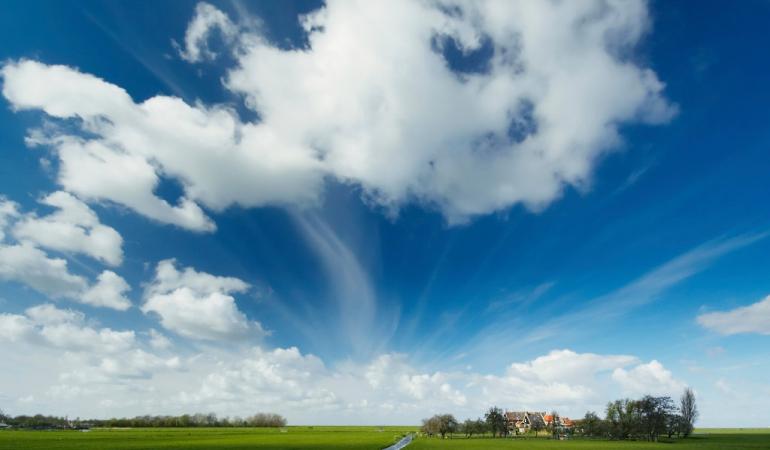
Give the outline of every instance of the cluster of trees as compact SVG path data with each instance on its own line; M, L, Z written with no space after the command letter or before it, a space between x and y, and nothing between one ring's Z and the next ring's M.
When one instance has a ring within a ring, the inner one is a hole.
M623 399L611 402L607 405L605 418L601 419L595 412L588 412L578 425L578 432L582 435L588 437L598 437L622 440L635 439L657 441L660 435L683 437L687 437L692 433L698 412L693 391L687 387L681 397L678 409L670 397L654 397L649 395L637 400Z
M663 397L645 396L638 400L622 399L608 403L604 420L593 412L588 412L583 419L575 421L574 427L568 428L563 426L556 411L550 413L553 419L547 424L534 420L530 428L536 435L542 431L548 431L556 438L563 434L593 438L614 439L622 440L631 439L655 441L662 435L668 436L687 437L692 433L698 413L693 390L686 388L677 407L671 397ZM490 434L494 437L503 437L509 434L508 422L502 409L493 406L484 414L483 418L471 419L460 422L451 414L440 414L423 420L421 432L428 436L453 437L457 432L469 438L478 435Z
M13 427L35 429L50 429L54 428L61 429L68 428L72 426L70 421L62 417L40 415L40 414L31 416L27 415L11 416L4 413L0 410L0 422Z
M452 414L439 414L423 420L421 431L428 436L441 436L443 439L448 433L452 438L452 435L460 430L460 425Z
M0 410L0 421L14 427L21 428L43 429L58 428L62 429L71 428L102 427L284 427L287 423L286 419L280 415L271 413L259 413L245 418L237 417L228 417L218 418L216 414L212 413L205 414L201 413L176 416L139 416L132 418L120 418L85 420L79 419L71 420L65 417L37 415L33 416L20 415L15 417L4 414Z
M495 437L507 435L507 425L503 410L493 406L484 416L484 418L475 419L468 419L461 423L451 414L443 414L435 415L422 421L421 432L430 437L437 436L444 438L448 435L451 439L455 433L463 434L468 437L490 433Z

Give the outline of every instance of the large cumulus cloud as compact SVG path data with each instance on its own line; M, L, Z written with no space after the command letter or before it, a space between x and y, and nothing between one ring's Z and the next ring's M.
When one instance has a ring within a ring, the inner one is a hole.
M521 203L536 211L558 198L567 186L585 187L600 156L622 144L619 126L634 122L657 123L668 121L676 111L663 96L663 86L654 72L635 61L633 51L649 27L646 5L642 2L344 2L332 2L300 20L308 45L292 49L270 42L255 28L240 27L211 5L198 6L180 53L191 62L214 59L205 39L215 27L225 36L236 64L225 73L224 88L240 95L260 120L244 122L229 106L188 104L177 98L161 95L137 102L123 88L74 68L26 60L8 62L2 69L3 94L16 109L37 109L59 119L77 118L84 135L53 127L30 135L29 143L50 146L59 158L58 181L67 190L85 199L114 201L158 221L203 232L216 227L203 208L218 211L231 206L314 205L322 197L324 180L329 178L360 187L366 200L391 212L410 201L440 210L452 223ZM153 193L164 176L180 181L185 193L171 203Z

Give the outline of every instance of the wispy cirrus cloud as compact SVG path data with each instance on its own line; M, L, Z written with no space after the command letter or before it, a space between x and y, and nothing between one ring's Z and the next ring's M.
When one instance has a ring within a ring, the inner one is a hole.
M498 320L492 320L459 346L441 350L435 360L451 358L456 354L475 355L465 361L479 360L483 361L487 355L508 349L516 349L523 343L530 345L538 343L543 344L554 338L572 338L599 333L603 327L643 306L659 300L667 290L708 268L721 257L757 242L767 237L768 233L760 232L713 239L703 243L656 267L627 284L601 296L579 302L573 301L576 307L533 323L516 315L500 315Z
M639 307L658 300L665 291L710 267L718 258L757 242L767 237L768 232L762 232L715 239L706 242L668 261L626 285L605 295L581 304L580 308L549 321L529 332L527 339L533 342L552 336L560 330L576 330L578 324L588 321L593 324L605 322L624 315Z
M705 313L698 316L696 320L701 326L705 328L723 335L730 335L746 333L754 333L766 335L770 335L770 296L768 296L758 302L726 311L720 311Z

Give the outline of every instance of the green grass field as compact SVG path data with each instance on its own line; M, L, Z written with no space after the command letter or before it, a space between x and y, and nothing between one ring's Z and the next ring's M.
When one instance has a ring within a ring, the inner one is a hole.
M417 439L407 450L430 450L434 449L463 450L534 449L550 450L555 449L603 449L612 450L659 449L681 450L696 449L770 449L770 429L701 429L696 431L695 435L687 439L668 441L663 441L658 443L627 441L623 442L615 441L585 440L556 441L544 438L494 439L489 438L471 439Z
M88 449L121 450L184 449L255 449L260 450L297 449L377 450L391 444L404 433L417 430L409 427L289 427L285 433L275 429L225 429L219 428L94 430L87 433L68 431L55 432L45 431L0 431L0 449ZM699 429L691 439L658 443L573 440L569 441L555 441L543 438L496 439L484 438L467 439L460 437L453 439L417 438L406 450L453 449L461 450L532 449L621 449L627 450L656 448L663 449L770 449L770 429Z
M65 431L0 431L0 450L42 449L66 450L83 449L105 450L206 449L248 449L263 450L296 449L374 450L383 448L393 443L404 434L417 428L399 427L288 427L285 432L275 429L231 428L103 429L97 429L89 432Z

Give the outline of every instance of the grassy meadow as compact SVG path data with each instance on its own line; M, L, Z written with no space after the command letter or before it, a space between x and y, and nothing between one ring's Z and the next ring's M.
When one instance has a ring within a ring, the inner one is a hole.
M51 450L90 449L101 450L218 449L247 449L264 450L295 449L364 450L381 449L395 442L406 432L415 431L418 427L316 427L299 426L287 428L283 431L273 428L174 428L94 429L89 432L67 431L0 431L0 450L44 449Z
M403 434L418 429L407 427L316 427L299 426L287 428L285 432L275 429L235 428L97 429L86 433L73 431L0 431L0 449L58 449L143 450L166 449L250 449L263 450L294 449L379 450L396 441ZM528 449L621 449L625 450L644 449L770 449L770 429L699 429L690 439L656 443L628 441L624 442L593 440L554 441L546 438L493 439L484 437L469 439L457 436L453 439L419 438L406 448L410 450L451 449L464 450Z
M455 439L417 439L407 449L412 450L452 449L463 450L531 449L549 450L554 449L599 449L616 450L655 449L684 450L693 449L726 449L770 449L770 428L766 429L699 429L691 438L678 440L663 440L657 443L634 441L575 440L565 441L556 441L546 438L493 439L489 438L467 439L463 438Z

